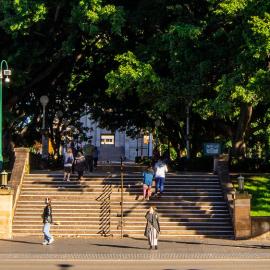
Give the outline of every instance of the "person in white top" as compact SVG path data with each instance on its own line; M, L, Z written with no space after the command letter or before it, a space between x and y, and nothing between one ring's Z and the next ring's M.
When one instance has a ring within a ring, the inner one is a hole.
M156 182L155 189L157 196L159 193L161 196L164 191L164 185L166 174L168 171L167 165L160 159L156 162L155 167L155 180Z

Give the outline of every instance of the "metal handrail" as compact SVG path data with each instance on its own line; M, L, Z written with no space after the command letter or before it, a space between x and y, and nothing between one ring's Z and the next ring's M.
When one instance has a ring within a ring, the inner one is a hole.
M121 174L121 219L120 223L121 229L121 240L123 237L123 214L124 216L123 209L123 204L124 198L123 194L124 196L123 192L124 180L123 171L124 173L123 159L121 156L121 168L120 166Z

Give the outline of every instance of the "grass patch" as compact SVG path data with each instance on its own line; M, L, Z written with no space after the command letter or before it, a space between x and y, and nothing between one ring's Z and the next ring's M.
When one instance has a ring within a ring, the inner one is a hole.
M252 195L251 206L251 215L254 216L270 216L270 175L266 175L262 176L245 176L245 189L248 193ZM236 188L238 187L237 180L236 178L232 180L235 187Z

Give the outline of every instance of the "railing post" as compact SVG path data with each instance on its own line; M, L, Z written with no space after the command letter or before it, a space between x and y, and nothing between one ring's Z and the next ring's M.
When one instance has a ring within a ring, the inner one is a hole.
M123 167L123 159L121 155L121 168L120 166L121 174L121 240L123 237L123 199L124 201L123 192L123 183L124 185L123 172L124 168Z

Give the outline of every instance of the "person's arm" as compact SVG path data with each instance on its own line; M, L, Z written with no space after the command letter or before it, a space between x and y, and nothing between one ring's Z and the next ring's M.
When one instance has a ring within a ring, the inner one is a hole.
M166 164L165 166L165 172L167 173L168 172L168 168Z
M53 222L52 209L50 205L49 210L51 221L52 224Z

